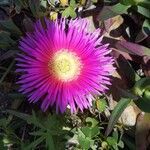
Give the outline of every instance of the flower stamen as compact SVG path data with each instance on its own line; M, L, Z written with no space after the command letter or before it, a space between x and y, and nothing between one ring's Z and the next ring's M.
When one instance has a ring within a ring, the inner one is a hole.
M55 53L55 54L52 60L52 61L49 62L49 66L50 72L54 74L56 78L57 77L60 80L64 82L72 81L73 80L77 79L77 78L80 73L82 67L80 58L74 53L73 52L69 52L69 51L65 49L62 49Z

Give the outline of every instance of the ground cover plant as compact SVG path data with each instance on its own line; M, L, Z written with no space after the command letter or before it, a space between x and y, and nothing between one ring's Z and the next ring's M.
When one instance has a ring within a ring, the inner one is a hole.
M138 150L145 150L150 149L150 54L150 4L149 0L66 0L1 0L0 3L0 104L0 150L104 150L117 150L121 149Z

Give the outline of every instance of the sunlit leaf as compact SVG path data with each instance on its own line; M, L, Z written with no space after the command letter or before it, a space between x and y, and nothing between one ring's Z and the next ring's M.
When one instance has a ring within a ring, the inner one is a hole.
M97 126L98 122L96 119L89 117L87 117L86 120L87 123L90 123L90 126L93 127Z
M142 27L144 32L148 34L149 36L150 34L150 20L146 19L145 20Z
M99 128L97 127L84 127L82 128L81 129L81 130L84 134L86 137L92 138L99 134Z
M123 51L134 55L143 56L145 55L150 56L150 49L146 47L142 46L141 45L130 42L124 41L118 41L116 44L116 48L121 51Z
M148 88L150 85L150 77L146 77L144 78L143 78L136 82L133 88L134 95L135 94L139 96L142 96L146 88Z
M105 135L108 136L112 130L114 126L125 109L130 103L131 101L131 99L125 98L121 98L121 99L117 104L112 112L112 113L109 120L108 125L106 130Z
M101 112L102 112L106 109L107 103L105 99L98 99L96 102L97 109Z
M88 138L79 137L78 140L79 138L79 143L84 150L88 150L90 147L91 144L92 146L94 142L95 141Z
M135 0L120 0L120 3L124 5L128 5L126 6L131 5L135 5L135 3L136 5Z
M99 20L103 21L107 19L111 18L124 13L127 13L127 8L128 10L129 6L123 5L119 3L113 6L104 6L98 17L99 19Z
M108 144L112 146L117 145L117 140L115 138L111 137L107 137L107 140Z
M68 18L66 17L72 16L70 17L74 18L76 17L76 13L74 9L75 8L73 8L70 6L68 7L63 11L62 16Z
M141 31L139 32L137 36L135 41L138 42L140 42L147 38L150 34L150 21L147 19L145 19L145 21L143 23Z
M138 6L138 7L137 11L141 14L148 18L150 18L150 9L145 8L141 6Z

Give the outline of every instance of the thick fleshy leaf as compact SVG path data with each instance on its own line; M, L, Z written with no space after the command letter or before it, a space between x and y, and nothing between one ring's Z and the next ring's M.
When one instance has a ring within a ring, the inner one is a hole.
M135 83L135 82L139 80L140 78L134 70L129 62L122 56L119 57L117 62L118 66L121 70L120 70L122 74L127 81L127 82L131 88ZM123 69L120 68L125 68Z
M147 19L145 19L145 20L142 27L144 32L148 34L149 36L150 34L150 21Z
M150 34L150 23L148 19L145 19L145 21L143 23L142 29L138 34L135 40L136 42L140 42L147 38Z
M150 49L146 47L142 46L141 45L130 42L124 41L118 41L116 44L116 48L121 51L123 51L134 55L143 56L145 55L150 56Z
M100 21L104 21L105 20L116 16L124 13L127 13L127 10L130 6L123 5L119 3L113 6L104 6L98 17L98 18Z
M113 128L116 123L123 112L128 105L130 104L131 100L132 99L125 98L121 98L121 99L115 107L113 111L112 110L112 115L110 117L107 128L105 134L107 137L109 135Z
M137 11L141 14L148 18L150 18L150 10L144 7L140 6L139 5Z

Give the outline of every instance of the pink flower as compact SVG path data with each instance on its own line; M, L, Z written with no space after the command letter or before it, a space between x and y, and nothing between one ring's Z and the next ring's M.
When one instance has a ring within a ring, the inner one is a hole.
M41 101L41 109L45 111L51 106L55 104L57 113L59 111L63 113L66 109L67 105L69 105L72 113L75 112L77 107L83 112L83 109L91 106L91 102L94 98L93 95L99 95L103 93L108 89L107 85L111 85L110 80L110 76L113 70L114 70L112 57L108 54L112 51L108 49L108 44L104 45L100 42L102 38L99 38L100 29L99 29L92 33L87 33L88 26L88 22L84 20L78 19L69 21L65 19L58 20L55 22L45 19L46 28L43 27L39 20L35 25L35 29L34 33L27 33L26 38L24 36L20 42L20 49L24 52L17 57L18 64L17 62L18 69L15 71L23 73L22 74L19 81L17 82L21 85L20 90L23 94L26 94L30 102L34 102Z

